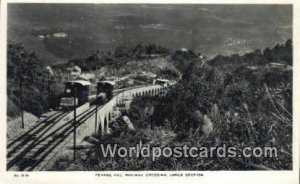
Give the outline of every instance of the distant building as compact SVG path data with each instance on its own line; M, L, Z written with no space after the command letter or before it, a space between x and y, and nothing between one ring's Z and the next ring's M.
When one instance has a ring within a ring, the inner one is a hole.
M202 63L201 66L201 67L206 64L206 57L200 54L199 54L198 58L200 59Z
M187 52L189 50L186 48L181 48L180 50L183 52Z
M83 73L76 78L80 79L92 82L95 80L95 74L89 73Z
M277 68L289 70L292 70L292 66L287 64L272 62L268 64L270 65L269 66L272 68Z
M156 78L157 76L157 75L151 72L149 72L143 71L142 74L151 78Z
M275 67L282 68L286 66L287 65L280 63L272 62L268 64L272 67Z
M51 36L48 34L44 35L38 35L38 39L39 38L43 40L49 38Z
M129 79L127 82L128 85L134 85L134 80L133 79Z
M155 58L164 57L168 54L141 54L141 57L146 58Z
M56 32L58 33L54 33L53 36L59 38L64 38L68 36L68 34L64 32Z
M259 68L256 66L247 66L248 69L253 70L257 70Z
M54 75L52 68L49 66L46 67L46 68L50 75Z
M75 65L76 66L70 67L69 66L66 70L69 72L69 80L74 79L80 76L81 74L81 68Z

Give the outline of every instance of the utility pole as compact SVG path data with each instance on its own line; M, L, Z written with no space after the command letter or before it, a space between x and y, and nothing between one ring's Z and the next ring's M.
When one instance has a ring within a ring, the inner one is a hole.
M118 74L117 69L118 64L115 62L115 72L116 78L115 82L116 80L115 85L115 89L117 89L118 78ZM119 98L118 97L118 93L116 96L116 106L118 106L118 105L119 101L118 103Z
M23 86L22 88L23 84L23 79L21 75L20 78L20 82L19 86L20 90L20 101L21 115L21 127L23 130L25 126L24 123L24 119L23 104L23 96L22 98L23 89L22 91Z
M74 125L73 131L74 131L73 133L74 137L73 148L73 159L75 163L76 159L76 123L77 125L76 118L76 102L77 90L74 83L73 82L74 97L74 118L73 127Z
M96 96L96 100L95 115L95 136L97 133L97 126L98 112L98 107L99 103L98 99L99 89L97 84L96 88L97 88Z

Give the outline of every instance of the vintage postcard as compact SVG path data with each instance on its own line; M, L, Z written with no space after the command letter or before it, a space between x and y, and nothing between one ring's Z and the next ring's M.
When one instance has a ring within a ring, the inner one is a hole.
M117 183L172 183L176 182L193 183L286 183L295 184L299 182L299 68L298 60L299 40L299 9L295 1L276 1L200 2L98 1L6 1L1 2L1 105L1 183L94 183L98 184Z

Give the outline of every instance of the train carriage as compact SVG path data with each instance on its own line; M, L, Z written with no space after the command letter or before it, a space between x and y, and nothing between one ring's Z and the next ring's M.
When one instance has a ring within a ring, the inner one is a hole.
M87 81L81 80L77 80L75 81L70 81L65 83L65 85L64 96L61 98L60 105L63 109L69 109L73 107L74 107L74 96L75 98L75 103L76 107L79 106L80 106L88 102L89 101L90 89L91 83Z
M155 79L153 82L153 84L158 85L160 85L164 87L168 87L170 84L170 80L166 79Z
M113 96L113 91L115 87L115 82L109 81L99 81L97 84L97 103L99 104L103 104L110 100Z

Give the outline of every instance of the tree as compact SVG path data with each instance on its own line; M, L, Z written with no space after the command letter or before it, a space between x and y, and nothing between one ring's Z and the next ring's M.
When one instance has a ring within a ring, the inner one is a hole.
M273 62L274 58L273 60L273 55L271 50L268 46L263 52L263 54L265 58L267 63Z
M37 59L35 54L34 53L30 54L27 53L21 44L9 44L8 47L8 78L9 78L19 86L19 99L20 99L19 103L21 111L21 128L24 128L24 120L23 105L24 107L23 100L23 86L26 84L30 84L30 82L33 82L33 78L35 75L34 70L36 67Z
M16 91L9 94L8 98L12 100L12 102L16 103L20 109L22 122L21 127L24 128L24 122L23 111L25 110L34 114L38 116L46 110L49 106L50 90L53 86L53 77L48 76L50 75L43 65L41 65L39 60L36 54L27 52L21 44L8 43L7 63L8 67L7 73L8 83L8 91ZM18 101L14 100L17 96Z

